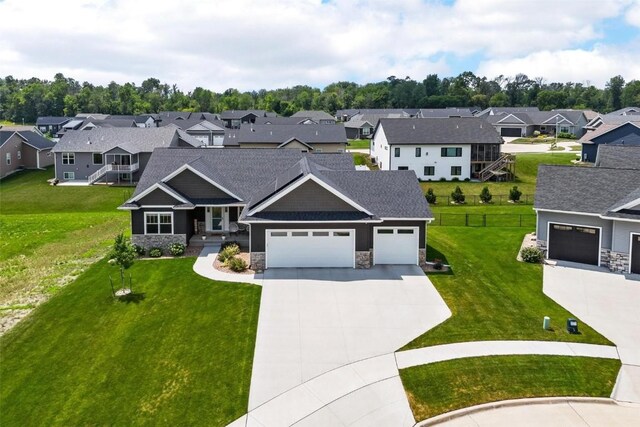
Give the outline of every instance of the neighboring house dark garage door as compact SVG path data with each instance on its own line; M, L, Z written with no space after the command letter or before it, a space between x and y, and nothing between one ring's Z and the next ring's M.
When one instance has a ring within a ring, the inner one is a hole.
M632 234L631 253L631 259L630 263L631 267L630 269L631 273L640 274L640 234Z
M549 223L548 248L548 257L552 259L562 260L587 264L598 265L599 251L600 229L591 227Z
M501 127L501 136L514 137L519 137L523 134L520 128Z

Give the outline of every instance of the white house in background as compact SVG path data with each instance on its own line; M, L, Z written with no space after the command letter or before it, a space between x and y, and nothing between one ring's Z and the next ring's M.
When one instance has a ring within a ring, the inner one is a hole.
M480 118L470 117L458 118L396 119L380 119L374 133L371 145L371 157L377 163L381 170L413 170L419 180L439 180L443 178L449 180L456 178L461 180L477 177L479 172L500 158L500 145L504 142L493 126Z

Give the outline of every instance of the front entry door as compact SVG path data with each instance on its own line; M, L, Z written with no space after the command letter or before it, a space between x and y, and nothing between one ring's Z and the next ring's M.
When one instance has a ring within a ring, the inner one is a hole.
M219 231L223 231L224 221L224 207L206 207L206 231L212 232Z

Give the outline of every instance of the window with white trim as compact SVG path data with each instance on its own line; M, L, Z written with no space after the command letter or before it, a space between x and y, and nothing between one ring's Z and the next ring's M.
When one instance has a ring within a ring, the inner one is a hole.
M172 213L145 212L145 234L173 234L173 217Z
M20 160L22 158L21 153L21 152L19 149L17 152L17 159Z
M362 135L368 135L370 134L370 130L372 130L368 127L363 127L362 130Z
M75 153L64 153L63 151L62 156L62 164L65 165L74 165L75 163Z
M63 172L63 179L66 180L74 180L75 178L75 172Z
M395 147L394 150L394 157L400 157L400 147Z
M8 152L6 154L6 163L7 165L11 165L11 154L12 153Z
M421 157L421 147L416 147L415 150L415 157Z

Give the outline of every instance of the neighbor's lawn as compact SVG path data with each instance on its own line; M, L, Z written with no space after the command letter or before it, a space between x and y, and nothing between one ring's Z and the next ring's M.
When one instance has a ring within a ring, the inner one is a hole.
M429 227L427 239L427 259L439 258L452 265L452 274L432 273L429 277L452 312L452 317L406 345L404 349L417 348L441 344L470 341L495 340L537 340L581 342L603 344L612 344L584 323L580 321L580 335L569 335L565 329L566 319L574 316L542 293L542 266L519 262L515 259L524 236L530 230L526 228L474 227ZM542 330L543 316L551 316L552 331Z
M52 187L45 181L53 176L52 168L45 171L27 171L16 174L0 182L0 291L0 308L30 305L33 298L33 293L46 294L69 282L89 265L104 255L107 246L116 234L127 230L129 214L115 209L130 194L131 188L113 188L100 186L84 187Z
M359 153L355 152L357 153L352 153L355 165L367 165L370 170L378 170L379 168L378 166L373 164L369 155L363 153Z
M200 425L223 426L246 413L261 289L257 286L210 281L192 272L193 258L171 260L137 261L130 270L137 298L125 303L112 298L107 276L118 277L117 269L102 261L94 265L74 282L63 289L0 339L0 424L8 426L67 425Z
M466 195L479 195L484 186L488 186L490 191L494 196L499 194L508 195L511 188L515 185L526 195L534 195L537 172L539 164L553 164L570 165L572 160L576 158L575 154L567 153L537 153L533 154L516 154L516 180L513 182L448 182L434 181L421 183L424 193L429 188L433 188L436 195L448 196L454 190L456 186L460 186L463 191Z
M554 142L577 142L577 139L558 138L557 140L553 137L526 137L524 138L519 138L509 143L512 144L528 144L543 143L550 144Z
M454 410L484 403L509 399L556 396L610 397L621 364L619 360L561 356L498 356L459 359L404 369L399 372L415 417L419 421Z
M354 149L369 149L370 147L371 140L369 139L360 139L356 140L348 140L347 146L348 150L349 148Z

